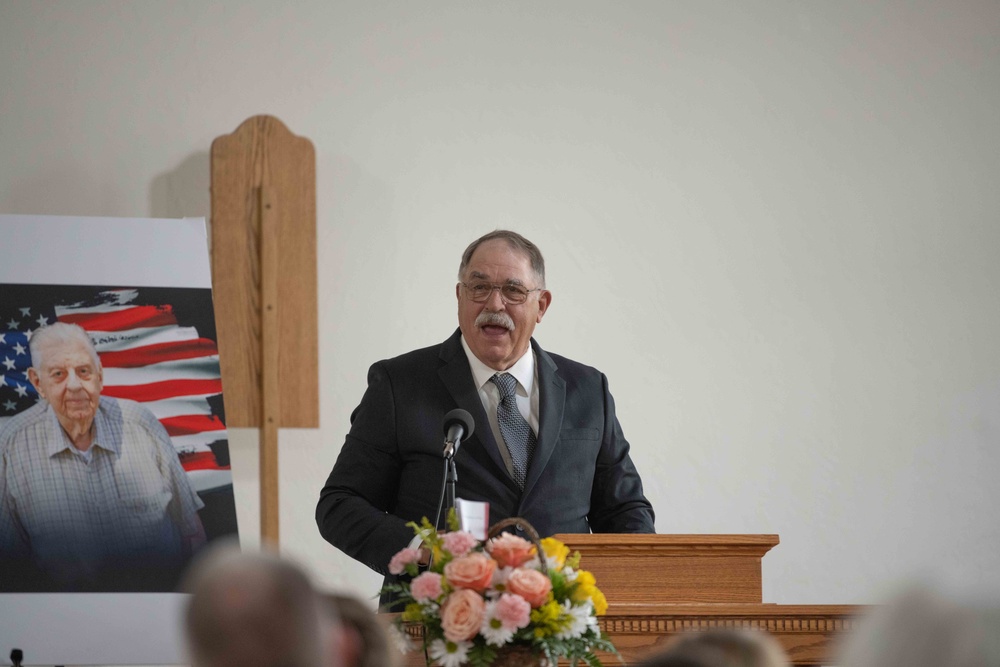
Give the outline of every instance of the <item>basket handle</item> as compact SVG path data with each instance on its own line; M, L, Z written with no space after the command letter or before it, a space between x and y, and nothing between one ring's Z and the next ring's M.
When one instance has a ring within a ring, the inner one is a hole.
M527 521L520 517L513 517L504 519L491 526L488 532L488 540L497 536L505 529L512 526L520 526L520 529L525 533L536 548L536 553L539 559L540 565L540 570L544 573L548 573L548 568L544 550L540 543L540 538L535 528Z

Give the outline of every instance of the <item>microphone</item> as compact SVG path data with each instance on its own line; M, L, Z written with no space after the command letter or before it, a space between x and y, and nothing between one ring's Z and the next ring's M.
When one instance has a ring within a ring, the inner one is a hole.
M445 436L443 455L446 458L452 458L458 451L461 441L469 437L474 431L474 421L470 413L464 409L456 408L446 414L443 421L443 429Z

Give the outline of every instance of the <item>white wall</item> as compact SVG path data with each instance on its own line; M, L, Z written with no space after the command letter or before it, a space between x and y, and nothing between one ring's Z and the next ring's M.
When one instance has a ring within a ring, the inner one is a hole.
M764 559L765 601L782 603L866 603L904 576L923 570L999 588L1000 354L998 350L1000 115L1000 4L993 2L553 2L157 3L0 1L0 212L172 217L209 215L208 154L211 141L253 114L272 113L316 145L318 161L321 429L282 432L282 549L308 564L323 584L372 595L380 579L321 541L312 518L316 497L338 452L371 362L443 340L456 324L453 286L460 252L471 239L500 225L536 240L546 255L554 305L535 335L543 346L606 371L662 533L779 533L782 543ZM254 431L237 431L232 439L244 536L256 529ZM59 262L39 248L38 262Z

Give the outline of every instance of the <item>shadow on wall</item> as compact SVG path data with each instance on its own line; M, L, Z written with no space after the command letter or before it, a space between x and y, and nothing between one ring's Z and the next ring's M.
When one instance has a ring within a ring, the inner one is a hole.
M151 183L149 191L149 216L156 218L204 217L208 219L211 208L210 183L210 155L208 151L201 151L193 154L186 158L174 169L156 176Z

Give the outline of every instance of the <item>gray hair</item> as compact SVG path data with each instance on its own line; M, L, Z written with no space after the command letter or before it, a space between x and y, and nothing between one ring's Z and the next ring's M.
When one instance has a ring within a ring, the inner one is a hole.
M95 346L92 340L85 330L79 325L61 322L55 322L34 331L30 337L29 344L32 366L37 372L41 372L45 350L55 346L65 345L73 343L80 343L85 347L93 359L96 369L101 370L101 362Z
M464 274L475 251L481 244L494 240L503 240L513 249L521 252L529 259L532 269L539 281L539 287L545 288L545 270L543 256L537 246L521 235L515 232L507 230L496 230L482 236L471 243L464 251L461 260L458 275L459 282L464 279Z
M790 663L788 656L777 640L764 631L738 628L717 628L705 631L693 631L682 633L669 642L662 652L640 664L644 667L788 667Z
M234 544L208 548L193 564L182 583L182 590L191 594L185 613L185 628L193 667L322 667L327 664L324 626L329 625L326 614L321 610L319 599L305 571L269 552L243 553Z
M908 589L883 606L875 607L862 621L860 631L847 637L836 664L847 667L1000 667L1000 611L997 600L989 600L984 604L971 604L926 585Z

